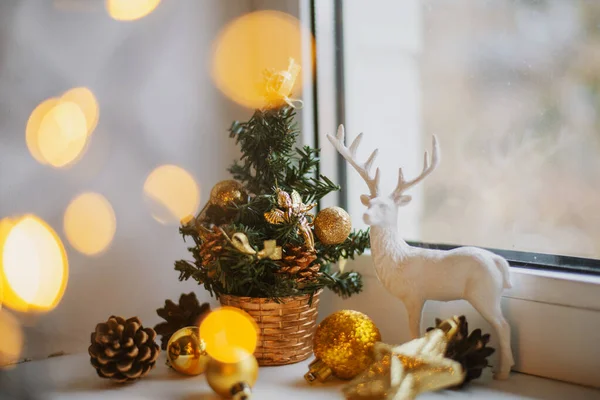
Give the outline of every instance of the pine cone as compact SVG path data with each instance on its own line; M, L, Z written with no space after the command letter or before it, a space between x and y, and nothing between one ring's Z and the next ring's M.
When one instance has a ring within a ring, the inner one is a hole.
M284 254L280 264L281 266L277 273L289 275L292 278L301 283L313 281L321 275L320 270L320 264L317 263L313 264L317 257L316 252L304 246L286 246L284 250Z
M194 292L187 294L182 294L179 299L179 303L177 304L170 300L166 300L163 308L157 309L157 314L166 321L156 325L154 329L158 335L161 335L161 346L162 350L166 350L169 341L172 335L177 331L182 328L190 326L198 326L199 324L210 311L210 306L207 302L200 305Z
M126 320L121 317L111 316L107 322L97 324L95 331L91 335L91 344L88 350L91 362L100 377L107 378L119 383L136 380L146 375L154 366L160 351L159 346L155 343L156 333L152 328L143 328L140 320L136 317Z
M468 324L465 316L461 316L455 319L458 324L458 332L448 344L445 355L445 357L453 359L461 364L466 374L465 379L462 384L457 387L461 388L470 381L480 377L484 368L489 366L487 358L495 352L495 349L487 346L490 340L490 334L482 335L481 329L476 329L469 335L468 328ZM436 318L436 327L443 321ZM427 331L434 329L428 327Z
M208 276L212 278L217 271L212 266L213 264L223 252L227 240L221 229L217 226L213 226L212 232L208 232L203 235L203 241L199 248L202 265L204 268L208 269Z

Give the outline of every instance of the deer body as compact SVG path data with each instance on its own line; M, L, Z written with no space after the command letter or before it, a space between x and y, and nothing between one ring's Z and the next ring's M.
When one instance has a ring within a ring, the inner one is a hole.
M413 338L419 337L422 309L427 300L447 301L465 299L494 327L500 342L500 362L495 371L495 378L506 379L514 362L510 342L510 328L503 316L500 305L503 288L511 288L509 266L503 258L491 252L473 247L463 247L447 251L420 248L409 246L400 236L398 228L398 208L410 202L411 197L404 194L406 190L421 181L435 169L439 161L437 141L434 136L431 164L425 152L423 173L412 181L406 181L400 168L398 186L390 196L380 196L378 192L379 168L373 177L369 171L377 153L376 149L364 164L357 163L355 154L363 134L361 133L348 149L344 144L344 126L340 126L337 137L327 136L340 153L359 173L369 187L371 194L361 196L362 203L368 207L364 215L364 222L371 226L371 251L377 276L387 291L402 301L407 309L409 328Z

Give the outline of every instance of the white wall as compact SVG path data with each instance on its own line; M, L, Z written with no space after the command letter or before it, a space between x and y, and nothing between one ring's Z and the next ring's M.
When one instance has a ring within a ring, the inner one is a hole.
M224 98L211 83L209 69L211 43L224 23L250 10L250 0L190 0L164 1L149 17L130 23L112 21L106 14L101 0L95 2L21 0L0 2L0 217L35 212L58 232L66 246L70 262L70 279L63 301L52 313L35 318L25 317L27 340L25 356L42 357L56 351L85 351L95 324L113 314L140 317L146 325L153 326L158 320L155 311L166 298L176 299L181 293L195 290L201 299L208 300L207 293L193 282L179 283L173 267L174 260L188 256L176 226L164 226L153 220L144 202L142 189L145 178L154 167L167 163L174 163L190 171L200 185L203 204L213 183L228 177L225 169L236 156L234 144L227 136L226 130L233 119L248 117L250 111L239 108ZM29 155L24 138L26 120L38 102L77 86L88 86L96 94L100 105L100 120L87 153L79 163L67 170L58 170L40 165ZM68 244L62 229L63 213L70 200L82 191L97 191L109 199L117 215L117 232L111 247L97 258L80 255Z

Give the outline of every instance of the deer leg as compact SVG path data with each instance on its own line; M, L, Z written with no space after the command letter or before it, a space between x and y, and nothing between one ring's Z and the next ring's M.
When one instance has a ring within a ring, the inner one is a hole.
M498 336L500 345L499 364L497 368L494 368L494 378L501 380L508 379L511 368L514 364L511 346L511 337L510 326L503 316L500 305L500 299L490 302L483 298L479 298L478 301L472 301L471 303L474 307L482 316L487 321L492 325Z
M412 339L420 338L420 326L422 314L422 310L424 305L424 301L417 300L419 301L406 301L405 305L408 315L408 320L410 332Z

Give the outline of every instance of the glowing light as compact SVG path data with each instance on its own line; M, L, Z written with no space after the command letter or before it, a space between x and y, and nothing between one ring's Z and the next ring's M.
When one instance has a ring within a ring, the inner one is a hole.
M83 154L89 137L97 125L99 117L99 106L94 94L86 87L78 87L65 92L61 98L51 98L41 103L34 109L29 118L26 127L26 143L31 154L38 162L58 168L72 164L79 160Z
M17 319L5 310L0 310L0 337L2 338L0 341L0 368L6 367L8 365L17 362L21 353L23 346L23 337L21 328Z
M144 185L144 193L150 208L153 218L161 223L166 224L170 223L177 224L183 219L196 212L198 208L200 200L200 195L199 188L193 177L186 170L174 165L163 165L152 171L147 178Z
M108 200L102 195L95 193L84 193L73 199L66 209L64 217L64 231L69 242L75 249L84 254L89 255L97 255L104 251L108 248L114 237L116 230L116 218L112 207Z
M206 350L210 356L222 362L231 363L239 361L239 348L251 354L256 350L258 335L258 328L253 318L240 309L232 307L222 307L210 313L202 322L200 326L200 336L206 341Z
M290 57L299 62L303 59L301 44L304 36L310 36L309 32L303 33L303 28L297 19L285 13L273 11L258 11L243 16L230 23L220 34L215 44L212 67L212 74L216 85L227 97L244 106L251 108L260 108L266 106L264 74L265 70L283 71L287 69ZM301 73L296 79L295 88L301 88ZM299 94L297 89L294 94Z
M97 100L91 90L85 87L78 87L69 90L62 95L61 102L70 102L78 105L86 120L87 134L88 136L92 134L99 120L99 108Z
M105 4L107 12L113 19L121 21L130 21L139 19L144 17L151 13L159 4L161 0L106 0Z
M46 100L38 105L31 114L26 125L26 143L30 152L35 159L42 164L46 164L47 163L40 151L38 141L40 126L44 118L54 107L59 102L59 98L51 98Z
M31 214L14 221L6 219L0 224L0 277L3 281L4 305L18 311L48 311L56 307L63 295L68 281L68 259L63 245L60 239L53 229L42 220Z
M84 149L87 139L87 127L85 117L78 105L74 103L61 101L45 114L41 122L38 134L37 143L40 154L46 162L55 167L60 168L76 161Z

